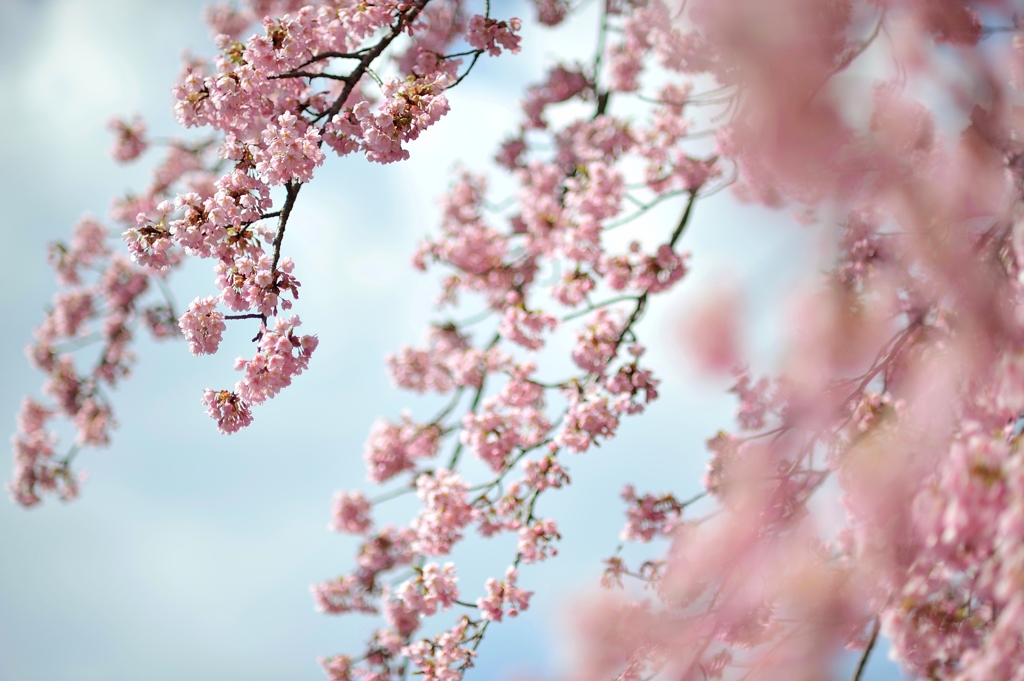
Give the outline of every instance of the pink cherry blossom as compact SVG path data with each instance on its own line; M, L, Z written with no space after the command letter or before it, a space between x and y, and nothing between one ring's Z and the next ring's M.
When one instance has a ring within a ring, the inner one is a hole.
M519 530L518 552L524 563L538 562L557 555L558 552L553 543L561 538L554 520L549 518L538 521L523 527Z
M470 18L466 40L470 45L476 49L489 52L493 57L501 54L503 48L515 54L519 52L520 37L515 34L521 27L521 20L513 18L507 21L499 21L477 14Z
M196 298L178 321L179 326L189 343L189 350L193 355L210 354L215 354L222 339L222 335L226 328L224 321L224 315L216 310L217 299L211 297Z
M241 399L251 404L260 404L291 384L292 379L308 368L309 360L318 343L318 338L309 335L297 336L295 330L301 323L297 315L286 319L278 318L273 329L263 328L258 351L251 360L237 359L235 368L245 373L234 389Z
M206 389L201 402L207 407L206 413L212 418L216 419L218 430L225 434L233 433L252 424L252 417L249 403L236 393L225 390L217 391Z
M613 357L618 345L622 327L613 320L611 313L604 309L600 309L593 315L592 322L577 333L577 341L572 353L573 360L579 367L588 371L599 372L603 370L609 360Z
M310 126L303 129L299 125L299 119L291 113L284 113L279 116L276 123L269 124L262 133L262 144L252 153L256 161L255 168L266 185L277 185L292 182L307 182L311 180L314 168L322 165L325 157L319 147L320 135L317 128Z
M454 542L462 538L462 529L474 520L477 514L468 502L467 496L468 484L456 473L443 469L438 469L431 473L421 474L416 480L417 494L423 502L423 508L419 516L413 521L412 528L417 534L412 546L413 550L424 555L438 556L448 554Z
M354 534L363 534L371 527L372 523L369 514L371 508L369 502L361 492L339 492L335 494L332 505L332 522L330 527L333 531Z
M377 420L372 427L364 449L364 459L367 465L369 479L375 482L384 482L401 472L412 468L416 459L433 457L437 453L439 445L440 429L434 424L419 424L412 422L408 415L403 415L399 423L394 424L382 419Z
M501 319L500 332L510 340L530 350L538 350L543 346L544 341L540 334L547 330L554 330L558 325L557 318L539 311L531 311L519 306L513 306L506 309Z
M116 134L115 144L111 151L111 155L119 162L124 163L134 160L146 151L149 144L146 138L146 127L141 117L136 116L130 121L118 119L111 119L108 123L108 128Z
M478 599L476 603L481 611L481 618L487 621L501 622L504 616L514 617L528 609L530 599L533 593L525 591L517 586L518 572L515 568L509 567L505 574L505 579L499 582L496 578L489 578L486 584L487 596Z

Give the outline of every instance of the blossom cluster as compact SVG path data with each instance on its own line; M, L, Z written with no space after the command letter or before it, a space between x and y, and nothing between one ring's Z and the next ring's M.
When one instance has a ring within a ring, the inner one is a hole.
M293 333L300 322L296 315L278 316L292 309L300 288L293 260L282 252L285 231L301 185L311 181L330 149L340 156L362 150L371 161L386 163L408 157L406 147L450 109L445 91L458 80L462 58L446 54L461 40L474 47L474 56L518 51L520 21L466 14L463 0L345 3L252 0L241 5L213 5L206 14L219 52L211 61L188 57L174 90L174 112L181 126L207 129L215 134L199 142L173 139L155 144L140 117L109 122L116 139L111 154L119 162L132 162L154 146L165 147L165 159L156 166L149 188L115 200L110 216L121 225L130 260L110 246L105 228L89 217L76 226L71 244L54 244L51 257L61 288L29 351L31 360L50 376L44 391L57 403L52 412L67 417L79 428L76 447L107 444L114 419L102 385L112 386L128 373L134 358L130 346L141 324L159 338L185 336L192 354L216 354L231 320L251 320L256 324L258 349L253 359L235 361L245 377L231 390L204 389L201 401L222 432L233 432L252 423L251 407L275 395L307 367L317 337ZM166 295L168 278L189 256L212 260L217 295L200 296L181 314L167 297L163 303L150 301L154 290ZM36 503L35 483L54 490L53 475L44 471L51 456L33 432L16 436L16 477L10 488L21 503ZM91 342L103 342L99 365L86 375L77 368L74 353ZM391 60L401 71L374 91L374 72ZM275 187L284 188L284 202L276 206L270 192Z
M359 593L368 602L379 602L387 627L374 633L365 658L337 656L322 661L329 678L399 674L409 661L429 677L457 679L471 663L483 628L527 609L532 593L519 586L520 567L557 556L561 533L557 520L536 513L539 497L570 484L566 454L579 454L615 436L624 417L642 412L658 395L659 382L645 362L635 330L650 300L671 289L687 275L686 252L678 247L698 196L720 176L715 159L704 159L705 174L688 183L639 181L649 194L642 199L631 193L633 168L646 168L650 148L667 146L645 131L645 123L612 117L605 112L610 97L619 95L587 66L559 65L528 91L520 131L503 146L498 158L520 186L514 205L498 215L488 200L487 177L461 171L442 200L440 229L417 249L412 264L420 270L445 269L439 307L456 307L465 299L483 300L489 327L482 341L475 341L468 326L448 321L432 325L424 348L405 347L387 357L389 373L398 388L450 396L451 402L440 414L422 421L405 412L398 421L382 419L373 424L364 454L370 481L403 484L384 497L415 491L421 508L408 524L409 547L422 563L449 555L473 533L486 538L509 533L516 537L516 551L502 577L490 577L476 603L458 601L452 606L465 612L457 627L415 642L425 611L395 603L393 592L373 584ZM681 216L647 255L636 241L621 250L606 248L604 232L634 217L626 208L626 200L646 206L675 199ZM641 498L629 536L671 535L683 508L671 495L655 500ZM360 492L346 491L336 495L333 527L363 535L362 556L378 531L369 523L371 502ZM540 367L551 339L567 328L577 337L570 355L579 373L563 380L545 380ZM492 477L474 485L461 471L464 455L480 460ZM471 21L469 43L480 50L487 38L472 31L504 31L498 23ZM538 271L551 265L568 271L552 288L539 286ZM566 17L567 8L557 3L538 3L538 11L553 24ZM349 575L313 588L320 594L339 584L360 584L360 569ZM555 128L548 123L558 106L579 113ZM610 20L626 23L626 6L611 12ZM657 105L651 125L664 127L662 106ZM684 144L681 133L668 146Z

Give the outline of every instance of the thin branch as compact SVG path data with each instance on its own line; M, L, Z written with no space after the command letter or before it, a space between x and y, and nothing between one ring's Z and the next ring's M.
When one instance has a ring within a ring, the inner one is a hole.
M494 310L489 308L488 308L471 316L466 319L459 322L452 322L453 325L460 327L470 326L478 323L486 319L490 316L494 314Z
M638 300L638 296L634 295L624 295L591 305L585 309L579 310L562 317L561 321L564 322L583 316L598 309L621 302L632 301Z
M460 386L453 396L448 405L447 405L428 423L432 425L440 426L441 422L448 417L458 404L465 390L465 386Z
M642 215L649 211L664 201L680 195L685 192L678 190L667 193L656 198L628 216L604 226L603 230L610 230L623 225L627 224Z
M161 277L157 277L156 280L159 288L164 297L172 316L177 318L176 311L177 308L173 294L166 282L166 280Z
M1014 19L1014 23L1009 26L983 26L981 32L981 37L984 38L990 37L996 34L1005 33L1020 32L1022 28L1015 16Z
M868 660L876 643L880 627L877 617L873 623L872 633L859 662L851 681L860 681L861 678L866 668Z
M321 137L325 131L326 126L341 109L370 65L402 32L407 17L411 23L422 9L414 8L408 12L406 17L400 17L387 36L381 39L379 43L361 55L359 63L349 75L342 91L324 115L326 120L320 129ZM355 56L347 53L324 53L328 55L351 58Z
M361 60L368 48L365 48L354 53L338 52L327 52L321 53L302 63L297 68L302 69L316 62L334 58L356 60Z
M95 333L87 336L75 338L63 344L56 344L53 349L59 353L66 353L75 352L105 339L101 333Z
M415 486L407 486L386 492L371 498L368 501L372 506L392 499L397 498L416 491Z
M690 197L680 221L667 244L673 249L685 230L689 223L693 208L695 204L699 190L695 189L690 192Z
M463 52L449 54L442 57L441 56L441 60L447 60L467 56L481 53L480 50L474 49L472 50L467 50Z
M473 69L483 52L483 50L476 50L469 66L465 72L453 83L444 89L449 90L460 84L469 74Z
M347 81L349 77L340 75L322 72L294 71L290 71L284 73L269 77L269 80L301 77L313 79L318 78L324 78L342 81Z
M301 188L301 183L289 182L286 191L287 191L286 200L280 215L278 229L273 242L274 251L271 269L272 273L276 272L280 260L281 248L287 223L299 192Z
M486 383L486 372L483 372L480 384L476 391L471 405L467 413L471 413L476 411L482 399ZM448 465L448 470L454 470L461 455L463 447L463 443L461 437ZM487 348L488 350L492 348L499 342L501 338L500 334L495 334Z
M593 80L596 90L605 49L606 39L608 28L608 3L603 3L601 18L595 57L593 63ZM608 104L606 100L605 106Z
M79 445L73 445L66 456L56 463L65 471L69 471L70 465L80 450Z
M808 103L814 99L825 86L832 77L849 66L852 62L862 55L878 36L883 28L887 12L883 9L872 33L860 44L854 49L846 54L830 71L822 80L822 81L813 91L808 99Z

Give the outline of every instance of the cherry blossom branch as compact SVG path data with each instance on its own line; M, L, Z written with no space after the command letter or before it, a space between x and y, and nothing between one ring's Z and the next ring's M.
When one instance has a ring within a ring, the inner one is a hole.
M431 0L423 0L420 4L408 9L405 14L400 15L396 23L391 28L387 36L381 40L361 57L359 62L349 75L345 85L341 93L323 116L326 119L320 130L322 136L328 124L340 111L342 107L354 90L357 84L372 62L378 58L402 32L404 27L415 19Z

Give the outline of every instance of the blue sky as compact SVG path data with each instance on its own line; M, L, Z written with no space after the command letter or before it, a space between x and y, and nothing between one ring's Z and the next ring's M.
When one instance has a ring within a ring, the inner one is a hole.
M384 372L383 355L405 343L419 343L432 311L437 277L416 273L406 264L419 238L436 224L436 201L459 159L472 169L487 168L495 144L515 123L517 95L553 55L590 55L593 22L556 34L526 31L522 55L485 63L452 97L452 113L412 146L413 161L381 168L359 159L330 160L300 199L285 242L304 287L296 310L321 341L308 373L276 399L256 410L256 424L232 438L219 435L198 404L202 388L233 385L232 357L250 354L251 329L232 327L220 355L197 360L182 344L142 342L136 373L114 396L119 423L112 446L79 457L91 478L71 505L50 500L30 512L0 501L0 681L321 679L316 656L358 651L369 619L325 617L314 612L307 586L349 569L355 543L326 531L331 495L339 488L367 487L361 456L366 433L376 416L395 417L404 406L426 414L433 404L393 390ZM55 288L45 264L46 243L66 236L81 212L105 216L111 195L146 183L147 163L122 169L109 160L109 116L142 112L156 135L177 133L170 111L170 90L183 48L206 54L211 47L195 0L0 0L0 206L0 248L5 255L7 295L0 297L5 332L0 338L0 412L11 430L22 395L39 393L41 379L21 353ZM723 277L735 281L746 296L753 356L770 365L786 329L776 320L801 274L813 269L814 239L803 229L723 195L700 206L685 246L694 253L692 274L676 292L657 300L641 329L663 383L662 398L643 418L627 421L615 441L570 463L575 485L550 500L544 511L557 518L565 536L558 559L523 572L522 584L538 592L531 613L492 632L471 678L505 678L515 671L550 674L566 666L563 625L573 600L596 582L601 558L612 553L623 518L618 492L627 480L641 489L695 490L705 461L703 441L729 423L733 404L718 383L694 373L679 347L677 327L689 304ZM487 576L502 573L510 546L473 542L459 552L463 591L475 598ZM214 292L209 263L193 263L173 282L178 305ZM10 479L9 456L0 457L0 477ZM413 509L399 504L391 512L399 520ZM650 228L673 217L654 213Z

